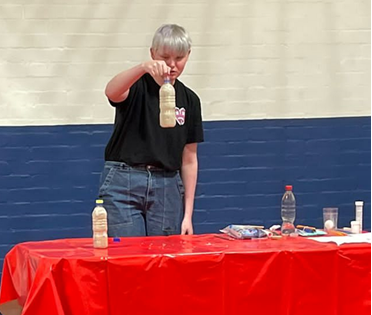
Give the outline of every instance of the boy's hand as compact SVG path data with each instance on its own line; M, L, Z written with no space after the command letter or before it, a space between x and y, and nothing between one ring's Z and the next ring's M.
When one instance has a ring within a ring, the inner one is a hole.
M184 218L182 222L181 229L181 235L191 235L193 234L193 230L192 221L186 218Z
M165 76L170 74L170 67L168 67L165 61L161 60L151 60L144 63L143 66L146 72L150 74L155 80L163 79L164 77Z

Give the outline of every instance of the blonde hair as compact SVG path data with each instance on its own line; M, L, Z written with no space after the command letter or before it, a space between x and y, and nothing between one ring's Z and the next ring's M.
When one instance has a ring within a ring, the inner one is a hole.
M191 47L191 39L189 35L186 30L182 27L178 25L174 24L165 24L158 28L154 35L151 48L156 51L163 48L166 48L172 51L183 54L187 54Z

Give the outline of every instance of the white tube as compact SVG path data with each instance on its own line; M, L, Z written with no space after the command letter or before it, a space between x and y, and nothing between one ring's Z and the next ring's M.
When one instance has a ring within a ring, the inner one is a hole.
M357 221L359 222L359 233L362 233L363 227L363 201L355 201L356 220Z

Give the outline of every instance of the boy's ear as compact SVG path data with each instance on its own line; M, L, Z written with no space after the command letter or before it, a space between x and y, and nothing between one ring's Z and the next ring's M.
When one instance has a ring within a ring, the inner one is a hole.
M150 54L152 59L154 59L154 53L153 48L150 48Z

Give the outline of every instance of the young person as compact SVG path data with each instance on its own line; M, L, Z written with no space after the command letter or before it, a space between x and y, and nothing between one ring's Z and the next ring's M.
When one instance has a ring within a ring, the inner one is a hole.
M108 233L110 237L183 234L193 234L192 218L198 169L197 144L203 141L203 135L200 100L194 92L178 80L185 67L191 51L191 39L183 27L173 24L167 24L162 26L155 32L150 50L151 59L118 74L108 82L105 92L111 105L115 107L115 123L113 132L105 151L105 163L100 182L99 197L103 199L108 215ZM175 89L176 97L176 126L172 128L161 128L159 122L159 90L165 77L169 77Z

